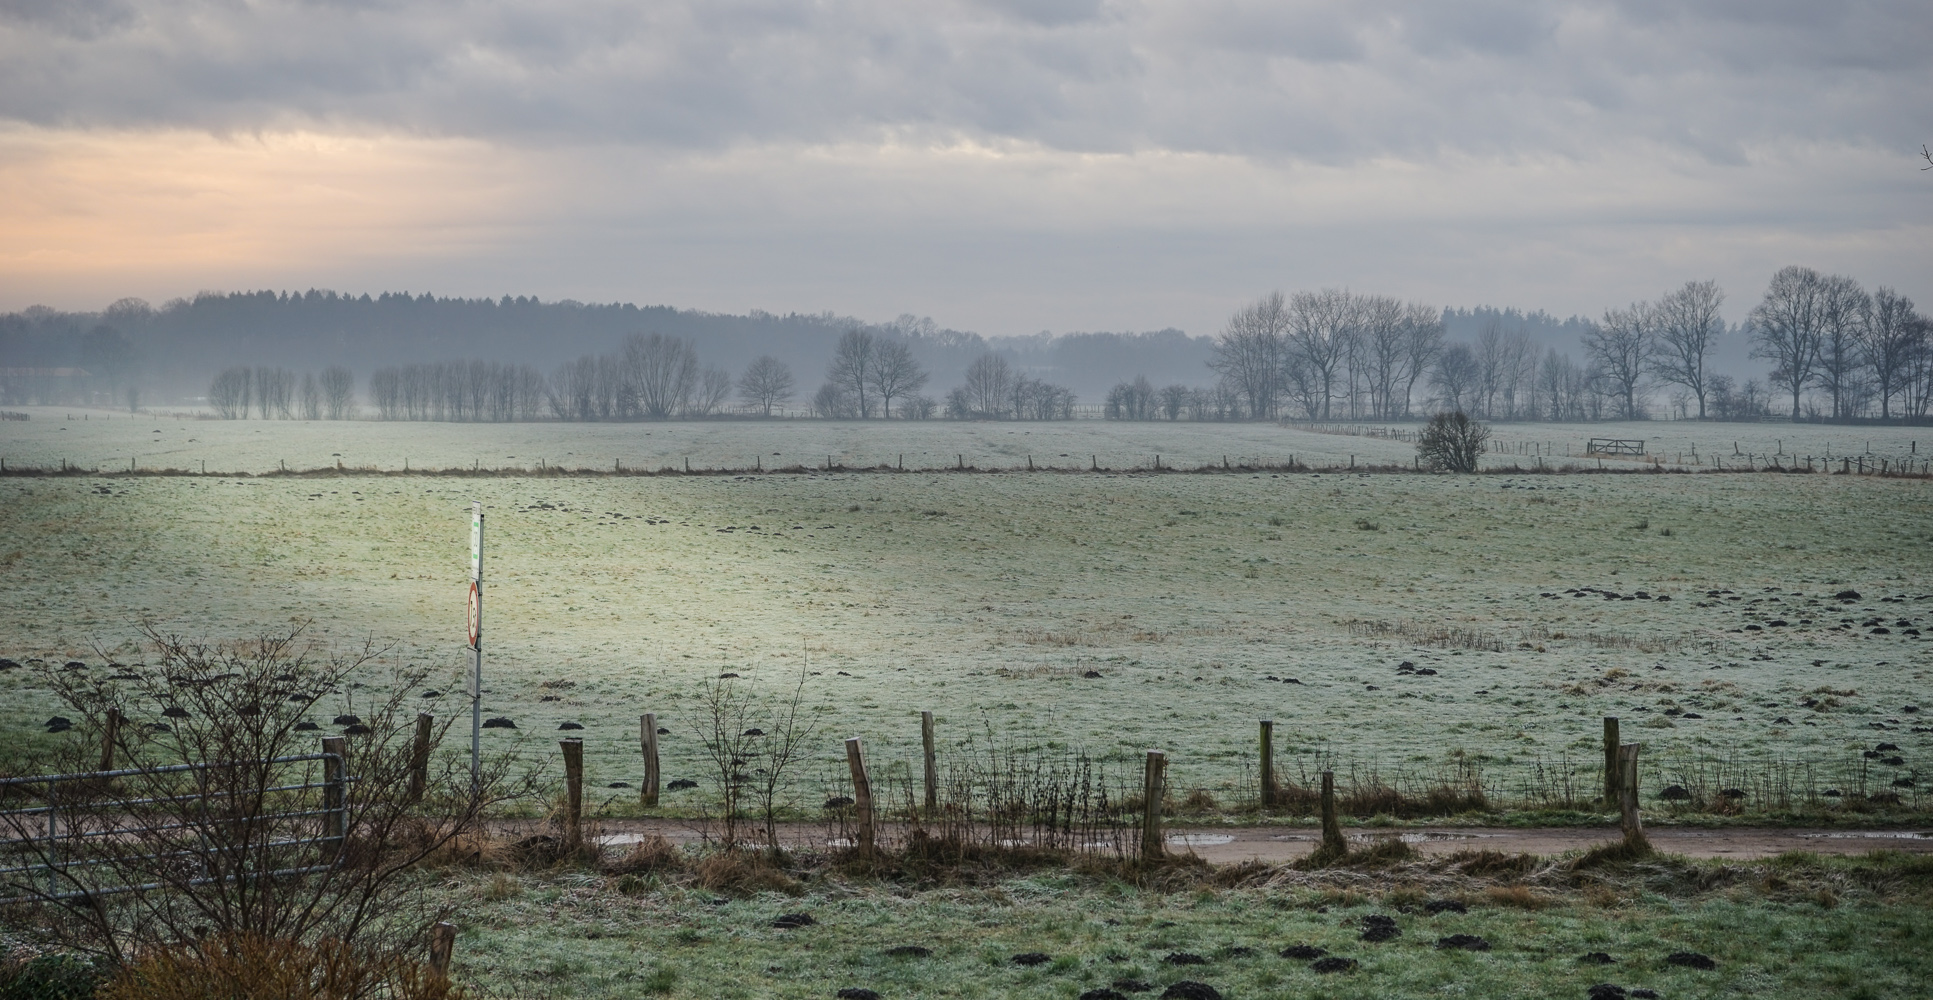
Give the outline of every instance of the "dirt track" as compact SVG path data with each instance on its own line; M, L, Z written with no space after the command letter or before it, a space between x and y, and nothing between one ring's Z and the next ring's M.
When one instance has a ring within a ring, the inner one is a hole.
M1886 849L1933 855L1933 830L1845 830L1741 828L1710 829L1652 827L1645 832L1660 851L1697 858L1758 858L1793 851L1846 855ZM1476 850L1551 855L1584 849L1616 839L1616 828L1467 828L1349 830L1352 842L1399 836L1426 854ZM1296 828L1176 828L1169 830L1168 841L1175 850L1190 850L1209 862L1224 863L1256 859L1273 862L1291 861L1308 854L1319 840L1319 830ZM680 844L703 840L707 832L695 823L654 820L602 820L600 830L606 844L623 844L656 833ZM788 824L780 827L780 841L800 846L843 846L823 824Z

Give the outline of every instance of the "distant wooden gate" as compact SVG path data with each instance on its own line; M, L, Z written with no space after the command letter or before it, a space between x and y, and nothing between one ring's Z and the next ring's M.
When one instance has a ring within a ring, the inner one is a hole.
M1641 456L1645 454L1645 441L1641 439L1589 439L1586 450L1586 455L1632 455Z

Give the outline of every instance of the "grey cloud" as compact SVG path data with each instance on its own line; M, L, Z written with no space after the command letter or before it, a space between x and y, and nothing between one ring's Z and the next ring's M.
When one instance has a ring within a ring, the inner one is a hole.
M1338 162L1377 154L1423 158L1449 151L1587 156L1600 144L1649 140L1723 163L1755 146L1803 141L1864 143L1890 137L1933 99L1933 22L1920 2L1536 2L1168 2L1164 0L965 0L914 6L882 0L830 0L815 6L754 0L639 4L614 0L387 2L376 0L149 0L134 8L113 0L0 0L0 119L47 125L247 130L316 124L472 137L534 145L563 141L713 150L743 143L826 143L905 135L1020 141L1073 151L1168 149Z

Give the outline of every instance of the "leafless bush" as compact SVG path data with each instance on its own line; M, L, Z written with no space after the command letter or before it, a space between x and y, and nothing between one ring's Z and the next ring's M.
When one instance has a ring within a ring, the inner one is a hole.
M111 743L116 771L86 782L13 786L0 826L13 860L0 877L0 896L22 898L4 917L11 925L40 927L54 943L127 962L136 955L195 941L250 935L307 949L328 942L372 956L415 954L441 907L407 871L474 833L483 810L528 786L514 777L509 756L487 761L475 796L463 757L431 753L423 793L411 795L415 711L406 708L425 676L414 668L395 668L380 694L354 708L359 720L345 726L340 838L331 838L330 813L317 798L326 763L315 758L274 764L276 758L314 757L318 745L299 725L325 704L346 712L341 696L381 665L379 648L336 653L305 640L303 625L238 643L188 641L145 626L154 666L137 666L109 680L42 666L40 676L58 699L82 717L81 737L52 758L32 762L41 772L87 772L96 768L111 711L124 718ZM58 836L50 839L40 794L58 788ZM433 749L448 721L431 732Z

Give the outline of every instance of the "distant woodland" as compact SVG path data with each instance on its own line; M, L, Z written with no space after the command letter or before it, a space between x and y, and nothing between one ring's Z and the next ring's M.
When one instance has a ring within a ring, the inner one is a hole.
M1704 281L1589 319L1497 308L1451 309L1331 289L1267 295L1235 310L1217 334L1096 332L988 338L907 314L883 324L828 314L714 314L660 306L447 298L399 293L351 296L328 291L207 293L157 306L126 298L95 314L36 308L0 316L0 405L204 406L230 419L537 420L585 421L805 417L844 419L1399 420L1445 410L1504 420L1696 419L1926 420L1933 391L1929 324L1911 301L1884 287L1869 292L1852 279L1791 266L1776 274L1743 323L1729 325L1719 316L1725 293Z

